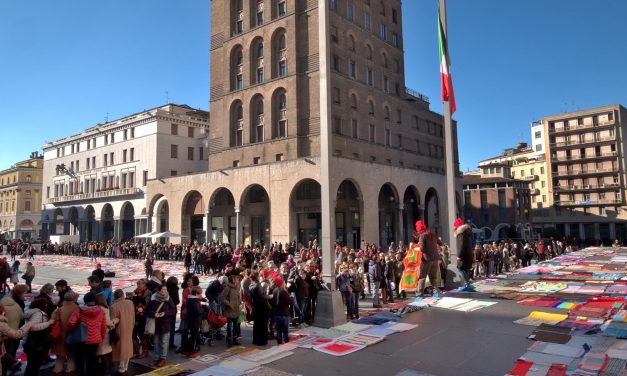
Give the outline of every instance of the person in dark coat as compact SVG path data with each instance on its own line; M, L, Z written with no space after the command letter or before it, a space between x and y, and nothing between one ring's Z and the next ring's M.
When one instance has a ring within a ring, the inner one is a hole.
M455 221L454 226L455 230L454 235L457 239L457 258L458 256L457 266L461 273L464 279L464 285L460 290L467 291L474 291L474 287L470 283L470 272L473 267L474 257L472 243L472 229L468 224L464 224L459 218Z
M203 289L195 285L191 290L186 303L186 308L185 321L187 328L188 334L186 337L187 339L183 345L183 349L182 353L189 358L196 358L200 355L197 354L198 350L198 337L203 317L203 312L201 304Z
M105 277L105 273L103 269L101 268L101 264L99 263L97 264L96 265L96 269L92 271L92 275L94 275L98 277L101 282L103 281Z
M167 279L166 284L168 292L170 298L174 304L177 310L180 303L178 281L176 277L172 276ZM170 332L169 345L170 349L175 348L174 340L175 330L175 326L176 320L172 320L171 323Z
M249 287L253 304L253 319L254 323L253 328L253 344L259 346L265 346L268 342L268 332L269 310L269 300L273 297L266 295L260 281L259 274L256 270L251 276L252 281Z
M165 366L169 345L169 340L172 322L175 321L177 311L176 306L170 297L167 286L163 284L157 292L153 294L150 301L147 306L147 318L155 318L155 327L154 342L156 358L152 366L161 367Z

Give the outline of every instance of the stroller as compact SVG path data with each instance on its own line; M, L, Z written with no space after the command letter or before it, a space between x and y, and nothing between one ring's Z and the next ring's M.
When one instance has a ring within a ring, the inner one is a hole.
M226 326L227 321L226 317L220 315L216 312L207 306L203 306L203 316L204 318L201 323L201 328L199 333L200 337L198 342L203 345L213 346L215 339L219 340L223 338L221 331L222 327Z

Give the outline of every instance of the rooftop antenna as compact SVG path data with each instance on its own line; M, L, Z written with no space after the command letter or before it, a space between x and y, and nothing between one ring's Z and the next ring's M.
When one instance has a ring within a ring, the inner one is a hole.
M169 104L170 103L169 98L169 92L167 91L165 92L166 96L166 104Z
M106 112L105 120L105 124L109 122L108 117L109 119L109 112Z

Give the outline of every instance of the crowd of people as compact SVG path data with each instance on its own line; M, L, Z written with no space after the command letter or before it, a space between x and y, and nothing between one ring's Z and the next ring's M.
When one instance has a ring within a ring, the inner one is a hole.
M233 248L227 244L185 244L181 245L122 243L42 244L40 253L89 257L96 262L104 256L143 259L146 278L138 279L133 292L114 290L99 262L87 280L90 290L80 298L64 280L44 285L30 304L25 304L25 294L31 292L35 269L29 260L23 276L24 284L19 284L20 262L16 256L32 259L36 253L29 243L7 242L2 250L14 260L11 267L5 259L0 264L11 284L4 283L5 296L0 300L0 324L2 367L8 373L21 369L21 362L15 359L21 338L25 338L23 347L28 359L24 375L37 375L41 366L49 361L48 352L56 355L53 375L96 375L125 374L131 358L144 359L152 354L154 367L165 366L169 351L174 350L188 358L197 358L201 345L223 339L226 346L241 345L241 324L253 324L252 345L264 346L273 338L277 344L288 342L288 327L311 325L315 318L318 293L330 285L321 278L321 250L315 239L305 246L294 243L246 246ZM357 250L335 244L335 285L342 295L347 320L359 318L359 302L369 295L375 308L405 297L409 293L438 295L447 282L451 257L447 245L418 220L413 244L393 243L386 247L365 243ZM518 242L510 241L476 244L469 226L458 219L453 226L458 239L457 266L464 279L464 288L472 289L472 280L514 270L573 250L571 246L561 241ZM421 263L415 274L417 282L414 292L401 289L409 246L421 249ZM180 282L176 276L168 276L153 267L155 259L183 262L186 271ZM200 275L216 275L206 288L200 288ZM425 284L428 277L430 288Z

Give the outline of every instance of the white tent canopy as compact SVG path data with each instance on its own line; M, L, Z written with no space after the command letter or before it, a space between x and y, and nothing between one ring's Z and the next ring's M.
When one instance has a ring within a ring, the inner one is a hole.
M151 238L153 237L158 233L154 232L149 232L151 233L147 233L135 236L137 238Z
M156 233L149 237L156 238L175 238L179 237L182 238L186 238L187 236L171 232L167 231L166 232L158 233Z

